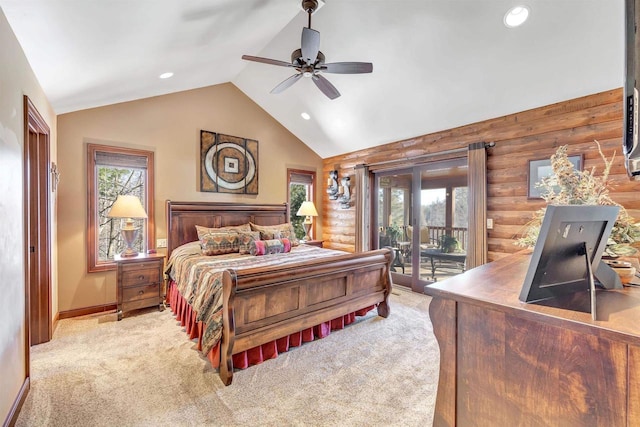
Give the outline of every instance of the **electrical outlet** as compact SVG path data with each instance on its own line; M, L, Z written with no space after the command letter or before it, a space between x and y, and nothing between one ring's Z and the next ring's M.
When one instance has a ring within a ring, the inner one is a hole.
M492 228L493 230L493 219L489 218L487 220L487 229L491 230Z
M166 248L167 246L167 239L157 239L157 242L156 247L159 248Z

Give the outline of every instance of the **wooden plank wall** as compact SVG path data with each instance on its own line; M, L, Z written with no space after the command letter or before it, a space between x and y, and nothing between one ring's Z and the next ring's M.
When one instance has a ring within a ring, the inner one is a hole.
M340 177L349 176L354 179L354 166L394 159L411 161L412 157L463 147L477 141L496 142L495 147L488 149L487 217L494 220L494 229L488 231L488 260L493 260L521 249L514 244L514 239L536 210L544 205L544 201L527 199L528 160L549 158L560 145L569 145L569 155L584 153L585 168L596 167L599 172L604 168L593 140L598 140L608 158L617 153L611 177L613 199L627 208L632 216L640 221L640 181L630 181L625 172L622 153L622 88L600 93L456 128L325 159L322 176L318 182L325 182L330 170L337 169ZM326 192L322 200L323 223L323 237L326 247L353 252L355 247L355 193L351 209L340 209L339 202L329 200ZM351 188L356 190L353 181Z

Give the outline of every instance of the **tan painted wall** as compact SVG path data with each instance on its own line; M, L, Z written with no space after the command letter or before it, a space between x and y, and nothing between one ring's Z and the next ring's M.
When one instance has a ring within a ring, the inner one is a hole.
M0 9L0 61L2 65L0 73L0 271L2 271L2 294L0 304L0 421L5 421L26 378L25 363L26 359L25 348L25 268L24 257L26 246L24 239L23 184L24 125L23 114L23 96L27 94L51 129L51 160L56 161L56 117L32 71L2 11ZM52 285L54 297L53 316L57 313L57 304L55 252L55 228L52 223L54 256ZM55 212L55 198L52 198L52 212Z
M66 114L58 116L59 166L62 176L59 188L58 230L60 269L59 310L63 311L112 303L116 301L116 280L114 272L88 274L86 266L86 208L87 204L85 142L92 141L155 151L155 180L156 238L166 237L164 210L164 200L281 203L286 201L286 168L314 170L321 177L322 160L312 151L233 85L228 83L220 85ZM201 129L259 140L259 194L255 196L241 196L199 192L199 134ZM318 185L317 201L321 200L322 185Z

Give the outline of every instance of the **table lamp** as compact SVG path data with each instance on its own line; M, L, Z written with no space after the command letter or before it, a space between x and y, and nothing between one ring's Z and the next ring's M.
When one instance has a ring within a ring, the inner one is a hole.
M136 238L138 230L134 225L133 218L142 218L146 219L147 215L138 197L131 195L119 195L110 210L107 216L111 218L122 218L124 223L121 231L126 247L119 256L126 257L138 256L138 252L134 250L132 246Z
M311 241L310 233L309 235L313 222L312 217L319 216L313 202L311 201L304 201L297 212L297 216L306 216L303 225L305 232L304 241Z

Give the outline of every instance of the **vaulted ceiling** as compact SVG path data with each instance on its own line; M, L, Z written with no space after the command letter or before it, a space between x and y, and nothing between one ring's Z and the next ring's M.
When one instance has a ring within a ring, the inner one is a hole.
M291 69L241 60L243 54L289 61L292 51L299 48L302 28L307 25L307 15L295 0L0 0L1 7L57 114L227 82L231 82L323 158L454 127L623 86L623 0L523 0L531 11L529 20L521 27L509 29L503 23L504 14L519 0L329 0L312 16L312 27L321 33L320 48L328 62L358 61L373 62L373 73L354 75L324 74L342 94L333 101L324 96L309 79L304 78L280 94L269 94L271 89L295 72ZM173 71L173 78L159 80L160 73ZM300 113L307 112L312 118L304 121Z

